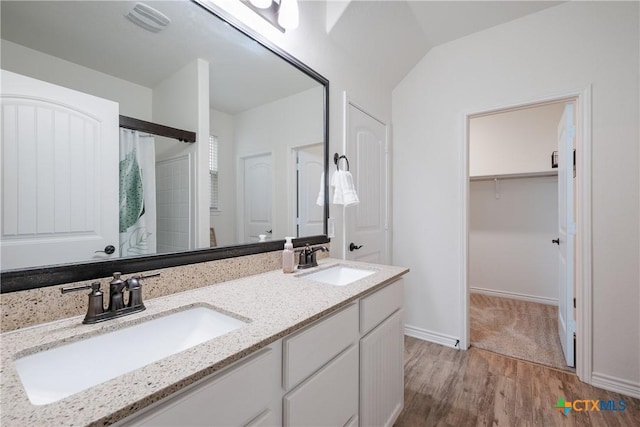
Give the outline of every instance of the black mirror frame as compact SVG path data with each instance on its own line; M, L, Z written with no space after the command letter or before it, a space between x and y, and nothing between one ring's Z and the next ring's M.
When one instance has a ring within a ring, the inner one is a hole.
M189 251L141 256L102 261L96 261L0 271L0 293L8 293L106 277L117 271L126 274L205 262L282 250L285 240L272 241L223 247L219 248L206 248ZM323 85L324 89L324 136L325 190L328 188L329 143L329 81L321 75L259 34L249 29L233 17L217 10L200 0L190 0L195 4L205 9L217 18L226 22L232 27L244 34ZM322 244L331 242L327 235L327 220L329 216L329 206L328 191L325 192L324 215L324 235L304 237L293 240L294 246Z

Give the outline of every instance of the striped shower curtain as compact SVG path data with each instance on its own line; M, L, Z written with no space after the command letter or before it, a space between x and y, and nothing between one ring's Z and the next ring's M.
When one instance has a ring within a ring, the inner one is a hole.
M119 195L120 203L119 207L120 255L125 256L152 254L156 252L156 206L155 173L155 150L153 136L142 135L137 131L125 129L120 129Z

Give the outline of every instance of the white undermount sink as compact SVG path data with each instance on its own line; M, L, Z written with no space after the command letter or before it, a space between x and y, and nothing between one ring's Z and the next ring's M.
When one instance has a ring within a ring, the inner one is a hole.
M114 378L242 327L246 322L205 307L193 307L141 323L23 357L15 361L16 370L32 404L41 405L51 403Z
M373 274L376 272L374 271L355 268L342 265L338 265L323 269L313 273L300 276L306 279L337 286L344 286Z

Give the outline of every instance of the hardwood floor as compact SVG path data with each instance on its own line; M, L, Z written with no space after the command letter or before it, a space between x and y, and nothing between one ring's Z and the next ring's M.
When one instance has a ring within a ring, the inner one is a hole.
M433 426L581 426L640 426L640 400L596 388L580 382L575 374L504 356L477 348L461 351L405 336L405 398L404 409L395 423L396 427ZM566 416L554 407L560 397L569 402L584 400L625 401L625 411L581 411L571 410Z

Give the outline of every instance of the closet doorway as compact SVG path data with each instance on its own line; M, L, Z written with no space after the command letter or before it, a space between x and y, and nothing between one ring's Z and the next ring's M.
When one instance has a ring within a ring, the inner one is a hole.
M573 297L575 290L573 249L575 236L573 155L575 131L575 99L563 99L558 101L507 109L469 117L468 258L467 275L469 294L470 342L472 346L561 369L571 369L575 366L574 349L575 313L573 307Z

